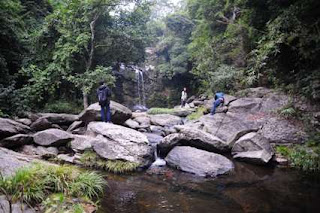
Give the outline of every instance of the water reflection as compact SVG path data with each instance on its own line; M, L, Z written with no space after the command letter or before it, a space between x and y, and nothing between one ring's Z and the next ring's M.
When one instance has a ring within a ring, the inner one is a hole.
M164 168L157 171L150 171L129 176L124 176L108 175L108 179L109 187L103 200L99 212L112 213L157 213L170 212L193 213L230 212L234 213L241 212L249 213L254 212L258 213L281 212L320 212L320 205L316 202L320 200L320 181L314 175L310 177L300 172L286 169L260 167L236 162L236 169L231 175L223 176L213 180L196 177L192 175Z

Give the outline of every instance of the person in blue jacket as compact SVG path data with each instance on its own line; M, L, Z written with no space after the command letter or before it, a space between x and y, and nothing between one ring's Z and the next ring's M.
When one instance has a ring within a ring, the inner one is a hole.
M215 102L214 100L213 105L211 111L211 115L214 115L217 107L224 104L224 93L222 92L217 92L215 95Z

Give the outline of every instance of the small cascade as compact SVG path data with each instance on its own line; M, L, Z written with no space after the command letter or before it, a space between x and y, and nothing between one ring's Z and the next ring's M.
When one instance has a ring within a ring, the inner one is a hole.
M145 108L146 104L145 95L145 89L144 80L144 76L143 72L139 69L138 68L134 68L136 76L137 84L137 93L139 101L138 104L140 106L143 108Z
M166 161L163 159L159 157L158 158L158 154L157 145L155 148L154 156L155 160L152 164L151 167L162 167L166 165Z

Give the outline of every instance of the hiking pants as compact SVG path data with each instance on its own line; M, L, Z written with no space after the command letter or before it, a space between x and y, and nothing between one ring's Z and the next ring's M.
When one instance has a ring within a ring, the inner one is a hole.
M186 103L186 100L181 99L181 107L184 107Z
M110 105L105 105L107 106L101 106L101 118L103 122L111 122L111 116Z
M213 104L211 111L211 115L214 115L217 107L224 102L224 99L222 98L220 98L216 100L215 101Z

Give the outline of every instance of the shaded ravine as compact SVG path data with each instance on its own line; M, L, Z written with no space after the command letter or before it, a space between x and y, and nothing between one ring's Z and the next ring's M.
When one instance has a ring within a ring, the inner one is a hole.
M316 202L320 196L320 177L315 175L306 174L302 172L294 170L268 167L260 167L239 162L235 162L236 167L234 173L228 176L221 176L216 179L207 179L201 178L185 173L176 171L166 168L160 169L154 168L146 172L129 175L114 175L108 174L108 187L104 196L101 201L101 206L98 213L115 213L142 213L183 212L187 213L232 212L255 212L259 213L270 212L320 212L320 205Z

